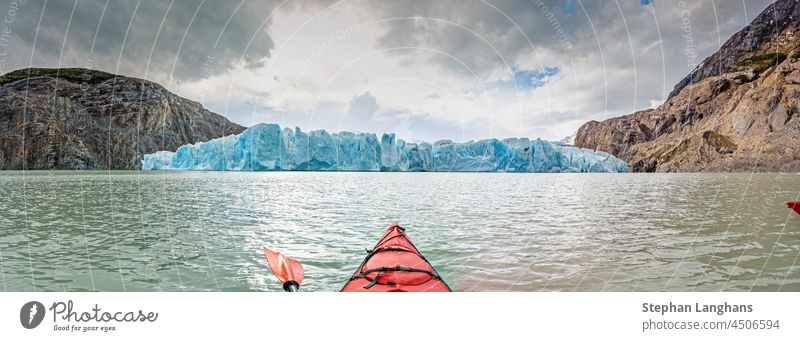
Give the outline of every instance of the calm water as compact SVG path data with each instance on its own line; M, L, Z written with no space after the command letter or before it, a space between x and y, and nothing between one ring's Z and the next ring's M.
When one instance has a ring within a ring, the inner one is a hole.
M547 174L240 172L56 172L0 172L0 290L15 291L182 291L262 291L281 290L267 268L260 246L269 245L301 260L307 267L303 290L338 291L388 224L395 220L408 227L412 239L455 291L660 291L723 290L800 291L800 217L781 204L800 195L800 174Z

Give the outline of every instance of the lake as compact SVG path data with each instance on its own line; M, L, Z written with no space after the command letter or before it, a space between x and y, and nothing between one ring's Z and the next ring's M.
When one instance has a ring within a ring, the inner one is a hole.
M5 171L0 172L0 291L279 291L281 287L268 268L260 246L267 245L303 262L306 274L302 291L338 291L392 221L408 228L410 238L455 291L800 291L800 216L785 207L782 202L799 198L800 174L601 174L285 172Z

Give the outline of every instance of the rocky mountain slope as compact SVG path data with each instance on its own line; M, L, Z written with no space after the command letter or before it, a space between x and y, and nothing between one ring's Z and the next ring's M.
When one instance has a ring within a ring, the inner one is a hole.
M156 83L87 69L23 69L0 76L0 169L140 169L143 155L160 150L175 149L182 145L242 132L244 128L219 115L204 109L199 103L177 96Z
M645 110L600 122L592 121L581 126L575 137L576 146L608 152L627 161L633 170L650 172L699 171L763 171L800 172L800 42L800 3L794 0L780 0L769 6L749 25L730 38L719 51L704 60L702 64L675 86L667 101L657 108Z

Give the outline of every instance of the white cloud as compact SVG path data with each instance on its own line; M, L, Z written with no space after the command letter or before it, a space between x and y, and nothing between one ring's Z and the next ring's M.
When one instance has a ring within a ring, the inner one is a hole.
M300 125L303 129L354 130L397 133L400 138L433 140L440 139L468 140L494 137L523 136L558 139L571 134L585 121L625 114L661 103L676 82L690 70L680 48L685 44L680 25L680 8L672 2L655 2L655 7L643 6L638 2L582 2L570 13L554 3L549 6L572 43L572 49L564 51L550 21L529 1L500 1L493 4L513 21L480 3L461 5L439 2L381 3L350 1L326 9L322 6L298 6L276 13L268 31L275 46L260 68L252 69L240 64L233 69L201 80L181 83L173 89L246 125L271 120L284 125ZM735 17L716 27L711 9L705 2L692 8L694 39L705 43L696 47L701 58L716 51L718 29L723 40L746 24L741 4L716 3L717 16ZM496 83L511 80L515 69L542 70L556 66L560 72L545 78L544 86L517 89L513 87L498 88ZM749 18L766 6L765 0L748 2Z

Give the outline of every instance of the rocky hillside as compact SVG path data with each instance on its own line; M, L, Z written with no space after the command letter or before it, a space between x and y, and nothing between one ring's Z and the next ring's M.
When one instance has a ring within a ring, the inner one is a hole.
M244 128L219 115L204 109L199 103L177 96L156 83L87 69L24 69L0 76L0 169L140 169L143 154L164 150L173 150L182 145L242 132Z
M662 106L599 122L592 121L583 125L576 134L575 145L608 152L627 161L635 171L660 172L689 171L763 171L800 172L800 42L800 4L794 0L781 0L768 7L746 27L730 38L719 51L704 60L700 66L676 85L668 100Z

